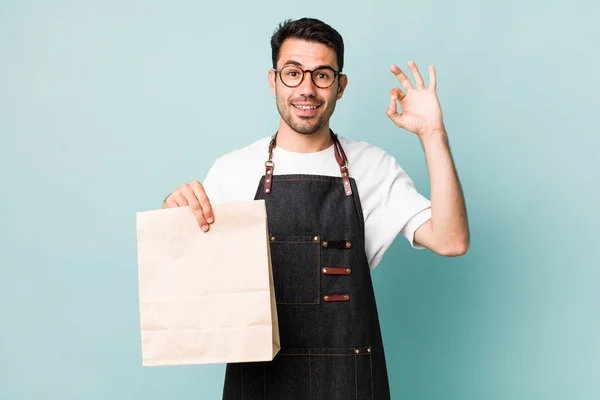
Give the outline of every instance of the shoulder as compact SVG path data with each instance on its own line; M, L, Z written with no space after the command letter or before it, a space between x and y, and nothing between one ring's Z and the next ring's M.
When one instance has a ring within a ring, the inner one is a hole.
M383 149L365 141L355 141L344 137L338 136L340 143L346 154L348 159L348 166L351 173L359 173L367 171L371 171L382 168L388 169L392 166L398 166L395 157Z
M349 158L350 154L355 155L382 156L391 157L391 155L383 149L365 141L356 141L342 136L338 136L339 139L342 146L346 152Z
M264 164L268 157L267 150L271 136L260 139L244 147L226 153L216 159L205 178L204 185L212 199L219 203L234 201L246 201L252 199L256 190L256 186L264 171Z
M272 137L268 136L259 139L252 143L244 147L226 153L217 158L214 163L214 167L227 169L236 168L244 168L244 164L248 167L256 163L256 160L264 159L265 162L268 157L267 149L271 138Z

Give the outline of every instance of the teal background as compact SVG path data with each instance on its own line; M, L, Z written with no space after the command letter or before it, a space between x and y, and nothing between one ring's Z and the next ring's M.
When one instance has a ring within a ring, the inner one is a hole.
M223 365L142 368L137 297L135 212L159 207L164 197L179 184L203 177L216 157L273 132L279 119L266 79L270 63L269 37L280 20L305 16L319 17L338 29L345 39L349 86L331 122L335 131L353 139L370 141L396 156L422 193L429 195L428 176L422 148L416 136L394 127L385 115L389 90L398 83L387 67L414 59L424 73L431 62L438 68L438 91L468 206L473 244L465 257L444 258L427 251L414 251L399 237L374 273L394 399L529 399L600 399L600 264L598 166L600 144L598 122L600 10L596 1L379 1L371 3L316 2L75 1L0 1L0 302L0 399L220 399Z

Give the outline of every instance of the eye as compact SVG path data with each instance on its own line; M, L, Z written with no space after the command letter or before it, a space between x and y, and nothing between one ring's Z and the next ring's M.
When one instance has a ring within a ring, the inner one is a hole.
M325 69L319 69L314 72L313 75L315 79L320 81L321 82L329 82L333 80L334 76L334 72L327 68L323 68Z

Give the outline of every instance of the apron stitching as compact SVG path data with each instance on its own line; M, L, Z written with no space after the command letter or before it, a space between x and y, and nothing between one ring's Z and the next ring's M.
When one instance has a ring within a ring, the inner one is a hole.
M320 285L321 281L320 274L318 274L317 279L318 280L317 285L318 292L317 296L317 300L314 302L278 302L275 304L284 305L320 305ZM287 244L314 244L314 241L290 241L274 240L270 243ZM320 259L321 247L319 243L317 243L317 266L319 271L320 269L321 262Z
M357 365L357 357L356 352L354 356L355 368L355 384L356 396L356 400L358 400L358 382Z
M272 240L271 243L290 244L314 244L314 242L312 241L297 241L299 242L291 241L286 241Z
M337 354L326 354L312 353L309 355L313 356L326 357L344 357L353 356L353 354L345 354L341 353ZM303 356L307 356L308 354L277 354L278 357L293 357L297 356L301 357ZM367 356L367 354L359 354L354 356L357 356L355 357L362 356Z
M372 362L372 353L373 352L369 353L369 358L371 374L371 394L373 400L374 398L373 383L373 379Z
M308 355L309 373L309 400L311 400L312 396L312 381L311 362L311 356L310 349L308 349Z
M362 212L361 213L362 205L359 207L357 200L360 201L357 194L357 188L354 188L352 197L356 212L357 212L357 217L363 238L363 244L364 242L364 216Z
M287 178L283 176L277 176L277 180L281 182L282 181L288 182L295 181L317 181L330 182L334 183L338 182L341 178L335 177L328 177L324 176L321 178ZM271 181L274 182L274 179ZM326 179L329 178L331 179Z
M318 274L318 288L317 286L318 291L317 300L317 304L321 304L321 276L319 272L317 272ZM318 260L317 265L318 271L320 271L321 265L321 246L318 246L317 250L318 254L317 253Z

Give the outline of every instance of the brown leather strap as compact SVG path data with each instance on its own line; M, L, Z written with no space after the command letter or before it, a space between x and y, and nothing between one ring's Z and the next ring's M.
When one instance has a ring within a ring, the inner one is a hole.
M336 134L330 129L330 133L334 144L334 152L336 160L339 165L344 187L344 191L347 196L352 196L352 190L349 178L348 165L348 160ZM275 147L277 132L271 138L269 146L269 156L268 160L265 164L265 179L263 187L264 193L270 193L271 189L274 165L272 158L272 152Z
M350 295L348 294L331 294L327 295L323 295L323 300L326 302L332 302L349 301L350 299Z
M269 158L265 165L266 169L265 173L265 177L263 191L266 193L270 193L271 191L272 180L274 165L272 161L272 152L275 146L275 142L276 134L271 137L269 145Z
M349 179L349 175L347 158L345 153L336 135L330 130L334 143L335 156L339 166L340 166L340 172L342 176L344 187L345 194L348 196L352 196L352 190Z
M329 267L323 267L321 271L325 275L350 275L351 273L351 269L349 268Z

